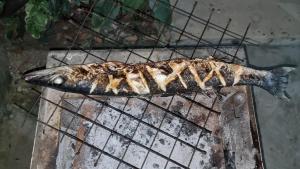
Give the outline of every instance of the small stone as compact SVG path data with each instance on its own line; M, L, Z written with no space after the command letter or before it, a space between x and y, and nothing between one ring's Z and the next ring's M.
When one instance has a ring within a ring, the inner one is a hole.
M64 38L64 39L73 40L73 39L70 35L66 35L65 33Z
M132 44L133 44L138 40L138 36L136 35L132 35L134 36L129 36L125 38L124 37L125 41L126 41Z
M62 34L61 33L57 33L56 36L56 40L58 40L62 39Z
M63 26L62 29L64 30L68 30L70 28L67 26Z
M22 92L23 91L21 86L18 86L17 88L17 92Z
M100 38L96 36L95 38L94 36L94 40L96 43L100 43L99 44L103 42L104 41Z
M80 32L78 39L80 40L84 40L89 39L87 38L91 35L90 34L86 32L82 32L81 34Z
M11 113L9 116L9 119L13 119L14 117L13 113L12 115Z

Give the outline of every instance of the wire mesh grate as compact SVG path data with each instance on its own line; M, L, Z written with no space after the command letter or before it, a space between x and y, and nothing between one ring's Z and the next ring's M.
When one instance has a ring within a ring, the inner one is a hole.
M213 92L205 94L201 93L181 94L163 97L153 96L149 98L130 98L122 97L118 98L83 96L70 97L68 93L62 93L49 89L39 90L33 87L33 91L40 95L35 104L41 100L40 105L47 115L39 116L37 120L45 135L50 135L49 131L56 133L57 152L55 159L55 165L59 168L79 168L83 166L90 168L177 168L190 168L219 167L225 163L222 157L222 146L218 132L221 126L217 125L221 110L216 104L218 100L218 93ZM112 60L121 61L127 63L152 62L177 58L192 58L211 55L226 62L246 64L245 51L239 49L246 44L254 44L254 41L247 37L249 24L242 36L229 30L230 18L224 28L211 22L214 10L209 14L208 19L203 19L193 14L198 3L195 3L190 11L181 10L177 5L180 0L176 0L170 5L173 15L181 15L187 19L181 28L175 25L164 23L160 32L155 36L146 33L131 27L117 20L112 20L120 27L145 37L153 41L152 45L147 46L141 45L132 47L119 40L119 36L112 37L100 31L96 31L89 27L87 23L97 2L95 0L85 12L85 16L81 21L76 18L71 18L70 23L78 29L74 34L74 39L68 40L70 44L69 49L49 52L48 67L96 62L100 63ZM84 29L94 36L104 39L110 45L103 50L95 50L97 46L93 43L83 48L77 40L79 35ZM203 37L208 30L221 34L218 43L208 41ZM191 22L195 22L203 27L199 34L195 35L187 30ZM238 40L238 44L225 46L222 42L225 37L229 37ZM135 11L129 7L124 6L146 19L157 20L152 16L142 11ZM175 38L175 42L166 41L162 38L167 31ZM192 45L183 45L179 44L184 38L193 41ZM29 115L35 116L31 111L25 109ZM217 159L211 160L211 154ZM110 16L104 16L110 20ZM162 0L157 2L164 3Z

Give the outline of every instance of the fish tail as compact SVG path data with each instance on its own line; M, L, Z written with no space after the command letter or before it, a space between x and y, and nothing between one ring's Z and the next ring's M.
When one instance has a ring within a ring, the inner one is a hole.
M290 98L286 90L288 83L289 73L297 68L294 66L281 66L283 67L278 67L271 70L270 71L270 76L266 77L262 86L265 89L270 93L275 96L281 99L285 100L289 100Z

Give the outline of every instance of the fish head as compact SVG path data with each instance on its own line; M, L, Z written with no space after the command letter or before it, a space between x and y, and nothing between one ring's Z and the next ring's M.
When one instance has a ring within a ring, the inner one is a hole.
M54 68L50 68L41 70L34 71L30 71L24 74L23 79L27 82L32 84L37 85L53 88L58 90L72 92L89 93L92 87L92 79L95 79L96 74L91 74L89 70L84 69L82 66L78 65L74 65L72 66L63 66Z

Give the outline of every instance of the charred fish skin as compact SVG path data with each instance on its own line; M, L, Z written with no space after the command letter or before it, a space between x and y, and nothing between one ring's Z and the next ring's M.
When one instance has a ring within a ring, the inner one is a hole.
M210 57L206 59L175 59L167 61L162 61L153 63L127 64L119 62L108 62L100 64L95 63L83 65L73 65L47 69L41 71L33 72L25 75L24 78L27 82L53 88L59 90L90 95L125 96L137 96L159 94L171 94L195 92L223 87L239 85L254 85L264 88L272 94L281 98L287 97L285 91L288 79L288 73L294 69L290 67L283 67L272 70L255 69L235 64L230 64L215 60Z

